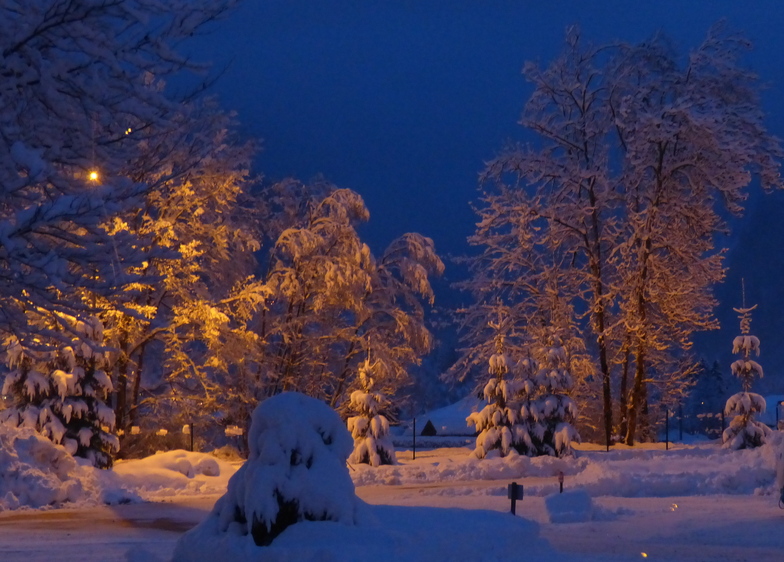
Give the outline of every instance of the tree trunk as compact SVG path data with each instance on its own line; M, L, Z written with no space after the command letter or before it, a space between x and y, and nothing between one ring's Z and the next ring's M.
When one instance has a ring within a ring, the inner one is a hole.
M625 443L630 446L634 445L636 431L637 429L637 418L642 402L643 396L642 396L644 380L645 365L645 351L643 342L639 342L635 359L636 365L634 382L628 410L628 423Z
M125 420L127 409L127 382L128 360L126 353L127 349L127 342L121 340L121 345L120 356L118 360L118 371L116 395L117 399L115 411L116 423L116 427L125 431Z
M137 425L138 415L138 409L141 383L146 345L146 343L140 347L135 377L133 382L132 399L131 405L129 411L130 425Z
M640 442L652 442L654 441L651 429L649 414L648 389L647 382L643 381L641 389L641 403L638 426L639 428Z
M622 368L622 376L620 386L619 402L620 408L620 426L619 435L625 439L628 423L628 383L631 351L630 338L628 335L624 346L624 358Z

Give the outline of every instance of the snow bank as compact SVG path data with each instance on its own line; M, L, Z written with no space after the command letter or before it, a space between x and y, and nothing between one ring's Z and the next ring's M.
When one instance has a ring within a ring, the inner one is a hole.
M682 446L669 450L638 447L630 448L619 447L609 451L580 451L575 458L529 457L514 455L508 457L479 460L469 458L469 448L429 450L412 462L408 451L397 455L400 465L393 467L354 466L351 475L356 486L379 485L411 485L444 482L466 482L469 489L476 481L499 480L505 481L532 479L525 483L526 495L546 496L557 490L557 473L564 471L566 490L582 488L592 496L657 497L721 494L772 494L777 492L776 481L777 457L784 445L780 444L779 432L775 432L776 440L759 448L736 451L722 449L718 441ZM505 486L489 488L485 485L475 489L476 493L494 495L506 494Z
M163 452L141 459L117 462L113 470L116 477L114 485L132 490L146 500L154 500L162 497L182 495L221 493L225 492L229 479L237 471L237 466L225 460L206 453L190 452L183 450L174 450L167 452Z
M392 484L410 484L452 481L498 480L526 477L555 477L561 470L566 475L574 475L584 470L589 463L588 458L557 458L548 456L536 457L522 456L513 451L506 457L487 458L480 460L469 456L469 448L445 449L427 452L428 458L434 458L435 462L428 462L424 459L411 462L399 456L400 466L385 466L374 468L363 465L353 465L351 475L356 486ZM454 456L456 452L461 456Z
M99 470L92 467L86 461L82 464L69 455L63 446L57 445L30 429L12 427L7 424L0 424L0 510L16 509L24 507L32 508L93 505L97 504L126 502L135 499L134 495L121 488L114 486L106 487Z
M593 503L591 498L585 490L575 490L562 493L551 494L545 498L545 505L547 512L548 518L551 523L569 523L590 521L593 516Z

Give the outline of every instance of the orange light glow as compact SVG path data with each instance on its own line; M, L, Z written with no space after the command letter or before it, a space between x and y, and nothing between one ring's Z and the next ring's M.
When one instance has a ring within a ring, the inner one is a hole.
M94 170L89 172L89 176L88 176L90 181L94 181L95 182L99 180L99 173L96 171Z

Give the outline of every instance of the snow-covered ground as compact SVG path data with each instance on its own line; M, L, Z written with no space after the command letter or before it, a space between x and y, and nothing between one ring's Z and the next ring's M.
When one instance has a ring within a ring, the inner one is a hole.
M662 445L631 448L616 447L608 453L597 447L583 446L575 459L521 458L478 460L468 458L469 447L418 451L414 461L410 450L398 450L399 466L375 468L355 465L350 471L358 496L368 504L365 523L351 528L335 523L309 523L288 529L274 542L265 559L360 560L373 548L373 560L446 560L459 559L596 560L746 560L779 562L784 559L784 510L779 509L775 469L778 449L770 445L753 451L725 451L714 442L674 446L667 452ZM140 460L119 463L112 473L103 472L104 497L123 497L133 503L108 506L97 505L95 493L62 509L19 509L0 512L0 550L2 560L168 560L181 533L205 518L238 465L203 454L175 451ZM565 493L582 490L588 498L571 523L550 522L563 520L563 512L587 499L566 496L563 507L545 499L558 491L557 472L565 474ZM517 504L517 518L510 516L506 490L512 480L524 485L525 498Z

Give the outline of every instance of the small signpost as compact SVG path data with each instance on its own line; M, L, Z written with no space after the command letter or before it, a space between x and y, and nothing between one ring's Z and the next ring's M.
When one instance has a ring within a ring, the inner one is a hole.
M523 485L519 485L515 482L508 485L508 497L511 501L511 511L512 515L516 515L516 501L522 501L524 496L524 489Z
M559 493L563 493L564 478L564 474L563 471L559 471L558 474L558 479L560 491Z

